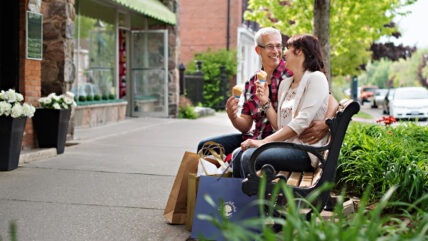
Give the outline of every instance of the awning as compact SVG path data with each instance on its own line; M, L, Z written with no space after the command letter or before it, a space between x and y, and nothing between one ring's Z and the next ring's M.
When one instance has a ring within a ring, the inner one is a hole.
M131 9L143 14L151 17L161 21L167 23L174 25L176 24L176 15L172 12L162 3L158 0L112 0L112 1Z

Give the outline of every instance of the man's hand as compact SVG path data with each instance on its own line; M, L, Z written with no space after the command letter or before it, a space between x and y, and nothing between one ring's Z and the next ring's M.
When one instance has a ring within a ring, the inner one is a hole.
M310 126L306 129L300 134L299 139L308 144L314 144L320 140L327 134L328 130L328 126L326 125L324 120L315 120L311 122Z
M233 96L230 96L226 103L226 111L228 115L229 119L233 121L234 120L237 118L237 112L239 107L238 102L239 104L239 99L238 99Z

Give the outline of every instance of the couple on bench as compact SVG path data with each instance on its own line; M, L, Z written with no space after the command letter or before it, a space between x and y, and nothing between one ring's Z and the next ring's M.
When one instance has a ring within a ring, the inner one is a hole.
M255 35L255 50L262 60L262 70L245 82L245 88L241 97L244 98L241 114L237 115L239 99L232 96L227 100L226 111L232 125L242 133L224 135L206 139L201 141L198 146L198 151L202 148L203 144L209 141L217 142L224 147L226 156L232 152L233 172L233 177L246 178L249 172L247 164L253 152L259 147L267 143L281 141L318 146L326 145L328 138L328 127L324 120L331 118L335 115L338 105L337 101L329 94L329 88L324 68L323 58L319 41L314 35L307 34L297 35L290 38L285 45L286 50L283 55L282 37L279 30L272 28L262 28ZM262 153L257 159L256 170L260 169L264 164L270 164L277 170L305 172L304 171L312 172L317 168L319 161L317 157L303 150L283 148L272 148ZM250 130L254 123L254 129Z

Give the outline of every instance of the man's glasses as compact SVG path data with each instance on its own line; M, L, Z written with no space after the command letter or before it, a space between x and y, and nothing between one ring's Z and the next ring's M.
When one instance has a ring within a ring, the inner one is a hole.
M273 51L275 49L283 50L283 46L281 44L273 45L269 44L264 46L260 45L257 45L261 48L268 49L266 50Z

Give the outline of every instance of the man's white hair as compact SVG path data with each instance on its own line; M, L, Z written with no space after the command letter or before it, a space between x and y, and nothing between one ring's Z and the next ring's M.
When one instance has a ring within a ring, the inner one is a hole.
M262 37L266 35L277 34L281 37L281 35L280 31L274 28L270 27L267 27L259 29L255 35L255 42L256 46L259 45L263 45Z

